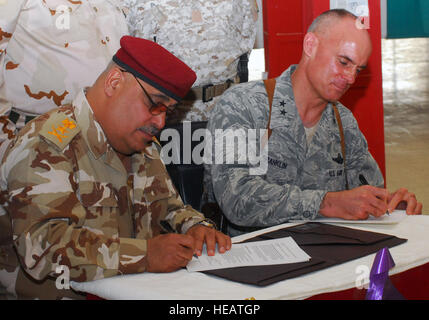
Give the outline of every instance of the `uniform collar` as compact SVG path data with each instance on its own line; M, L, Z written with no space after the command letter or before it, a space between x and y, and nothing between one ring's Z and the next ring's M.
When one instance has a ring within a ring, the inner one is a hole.
M292 87L291 76L296 69L298 65L292 65L286 70L277 78L273 101L272 105L271 128L273 129L278 128L285 127L289 128L298 122L297 119L300 119L297 110L295 102L293 89Z
M142 152L144 156L150 159L159 159L160 157L159 151L158 150L156 146L156 142L153 142L152 144L147 147L146 148L146 149Z
M98 159L110 149L108 143L107 138L100 124L95 120L93 112L89 103L86 98L85 91L81 90L78 94L74 100L73 104L75 109L75 113L76 119L79 124L81 128L82 135L92 154L94 155L95 159Z
M271 124L270 125L272 129L277 129L278 134L282 134L283 131L287 132L300 139L299 144L300 145L306 146L305 131L296 106L292 85L291 76L296 69L298 65L291 65L288 69L283 72L277 79L272 108ZM335 124L333 113L332 104L328 103L323 113L314 136L313 139L324 135L332 133L332 124Z

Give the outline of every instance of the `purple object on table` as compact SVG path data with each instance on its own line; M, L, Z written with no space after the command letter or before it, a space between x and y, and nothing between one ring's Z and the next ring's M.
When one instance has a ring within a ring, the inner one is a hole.
M366 300L404 300L403 296L394 286L391 282L389 275L389 270L395 266L395 263L390 253L388 248L386 247L377 252L376 256L373 263L370 274L370 282L368 290L366 296Z

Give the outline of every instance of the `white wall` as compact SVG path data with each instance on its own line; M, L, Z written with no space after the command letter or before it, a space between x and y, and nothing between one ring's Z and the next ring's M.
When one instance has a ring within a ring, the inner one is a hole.
M256 0L259 10L258 17L257 30L256 39L255 48L262 48L264 47L263 36L263 17L262 10L263 12L262 0Z
M381 26L382 38L387 38L387 0L380 0L381 12Z

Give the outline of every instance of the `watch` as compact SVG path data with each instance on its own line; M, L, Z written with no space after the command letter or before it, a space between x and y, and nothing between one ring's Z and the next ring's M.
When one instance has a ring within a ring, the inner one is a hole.
M206 218L206 219L203 220L197 223L196 225L203 225L203 226L211 228L216 229L216 227L215 223L210 220Z

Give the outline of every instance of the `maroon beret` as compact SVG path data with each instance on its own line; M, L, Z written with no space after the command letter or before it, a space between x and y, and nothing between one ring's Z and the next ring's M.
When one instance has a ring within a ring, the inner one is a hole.
M129 36L123 36L120 41L121 47L113 57L113 61L121 67L175 100L180 101L184 98L196 79L196 75L194 71L183 62L167 50L153 41Z

